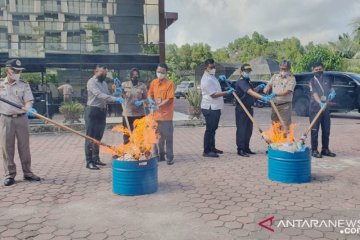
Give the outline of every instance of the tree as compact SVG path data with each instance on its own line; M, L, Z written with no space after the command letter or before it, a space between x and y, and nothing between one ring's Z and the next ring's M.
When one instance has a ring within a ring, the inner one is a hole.
M331 51L327 46L324 46L319 45L315 46L312 46L308 48L308 49L301 58L295 65L293 68L295 72L300 72L311 71L312 67L315 62L321 62L325 65L325 69L329 71L337 71L341 70L342 64L342 59L340 55Z
M359 51L360 47L360 45L355 42L355 38L354 40L349 34L345 33L343 33L343 34L339 36L338 41L334 43L335 42L329 42L330 47L341 56L341 57L350 59L354 57L357 52Z
M222 48L215 50L213 53L213 57L216 62L223 62L223 63L231 61L230 60L230 56L227 48Z

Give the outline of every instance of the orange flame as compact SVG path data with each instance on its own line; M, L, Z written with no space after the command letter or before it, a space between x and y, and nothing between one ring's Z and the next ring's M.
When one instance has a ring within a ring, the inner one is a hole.
M124 156L125 154L129 154L134 158L132 159L138 160L142 157L148 158L152 151L154 144L158 143L159 136L157 132L157 123L152 115L148 115L140 119L134 120L134 130L130 134L129 130L122 125L118 125L113 128L112 131L118 132L129 136L129 143L120 145L111 149L107 148L103 150L106 152L115 155L120 156Z
M289 127L289 130L282 130L281 127L281 123L279 122L273 122L272 125L269 130L263 132L265 139L269 140L270 143L275 144L280 143L284 143L295 142L296 140L294 136L294 131L296 126L295 124L291 124Z

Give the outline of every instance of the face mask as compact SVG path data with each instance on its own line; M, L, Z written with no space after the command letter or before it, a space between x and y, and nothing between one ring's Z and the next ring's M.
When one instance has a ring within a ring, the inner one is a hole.
M137 85L138 81L138 77L136 76L137 77L132 77L131 80L133 84L133 85Z
M284 71L280 71L280 76L284 78L287 77L288 73L289 72Z
M216 69L214 68L210 70L209 73L211 75L215 75L216 71Z
M163 80L165 78L166 74L160 73L157 72L156 74L158 79L161 80Z
M243 72L242 74L244 78L249 78L250 76L250 74L246 72Z
M323 71L317 71L319 72L315 72L314 74L316 78L321 78L323 73Z
M18 74L13 73L11 76L11 80L12 79L16 81L19 81L20 80L20 76L21 74L20 73Z
M101 82L105 81L106 77L106 75L101 75L96 78Z

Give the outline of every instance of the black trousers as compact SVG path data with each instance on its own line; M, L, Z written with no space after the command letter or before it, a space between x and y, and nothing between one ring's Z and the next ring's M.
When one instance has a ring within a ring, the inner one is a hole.
M159 142L158 145L158 150L156 146L155 149L155 154L159 155L160 160L165 160L165 155L166 157L166 161L171 161L174 159L173 148L173 132L174 130L173 125L173 121L158 121L158 127L157 129L160 136Z
M204 136L204 153L208 153L214 151L215 147L215 138L216 130L217 130L221 114L221 110L202 109L202 112L205 118L206 126L206 128Z
M253 124L252 122L240 105L236 105L235 111L236 125L236 137L237 151L244 150L250 150L249 145L252 134L253 128ZM253 108L249 106L246 106L246 107L252 116L253 116Z
M325 110L314 125L311 130L311 149L313 150L317 150L318 148L318 134L320 126L321 124L322 134L322 150L324 150L329 149L329 145L330 127L331 126L330 113L328 109L325 109ZM314 119L318 111L313 111L315 110L310 109L309 117L311 123L313 119Z
M134 117L128 116L129 125L130 125L130 130L133 131L134 129L134 122L135 120L143 118L145 116L138 116ZM125 145L126 144L129 142L129 136L127 135L123 135L123 139ZM129 128L127 125L125 118L124 116L123 119L123 126L127 128Z
M94 107L87 106L85 110L85 117L84 115L85 121L86 135L87 135L100 141L102 141L101 140L103 136L106 124L106 116L107 112L106 109L105 109ZM86 162L88 163L92 162L95 163L95 161L99 160L99 145L94 143L86 138L85 143L85 150Z

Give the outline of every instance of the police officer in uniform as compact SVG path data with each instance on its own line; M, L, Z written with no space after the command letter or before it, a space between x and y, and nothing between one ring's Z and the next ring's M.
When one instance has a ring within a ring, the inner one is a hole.
M124 103L123 98L119 97L115 97L110 95L107 83L105 81L107 74L107 67L103 65L97 65L95 70L95 74L92 78L88 80L87 85L87 106L85 110L85 122L86 134L91 137L101 141L103 136L106 124L106 116L107 110L106 106L108 102ZM87 139L85 141L85 145L86 167L91 170L99 170L98 165L102 166L107 165L100 160L99 153L99 146Z
M309 111L310 123L314 119L320 108L324 106L326 102L332 101L335 98L336 94L333 88L330 79L323 75L324 65L320 62L313 65L314 76L309 83L311 94L310 108ZM311 130L311 142L312 156L317 158L321 158L323 156L335 157L337 155L329 150L330 122L330 112L327 106L322 114L314 125ZM318 150L318 135L320 124L322 131L322 149L321 154Z
M249 76L252 70L250 64L243 64L240 69L240 77L236 84L235 92L241 100L251 115L253 115L253 109L252 107L256 99L260 99L265 102L269 102L269 101L276 96L273 94L263 96L259 94L259 90L263 90L265 88L265 84L262 84L255 88L252 87ZM235 110L236 126L236 137L237 151L238 155L245 157L249 157L249 154L256 154L251 151L249 147L250 139L252 134L253 126L252 122L238 102L237 101Z
M31 169L31 157L29 143L29 137L28 120L27 116L33 116L32 113L37 111L32 106L34 99L29 84L20 80L21 71L24 70L19 59L10 59L5 64L5 71L7 76L3 79L0 80L0 96L5 99L23 106L28 110L27 114L22 110L14 107L4 102L0 102L0 142L4 164L5 175L4 184L5 186L9 186L15 183L16 167L14 160L15 148L15 139L17 139L18 151L25 180L32 181L40 181L40 177L36 176Z

